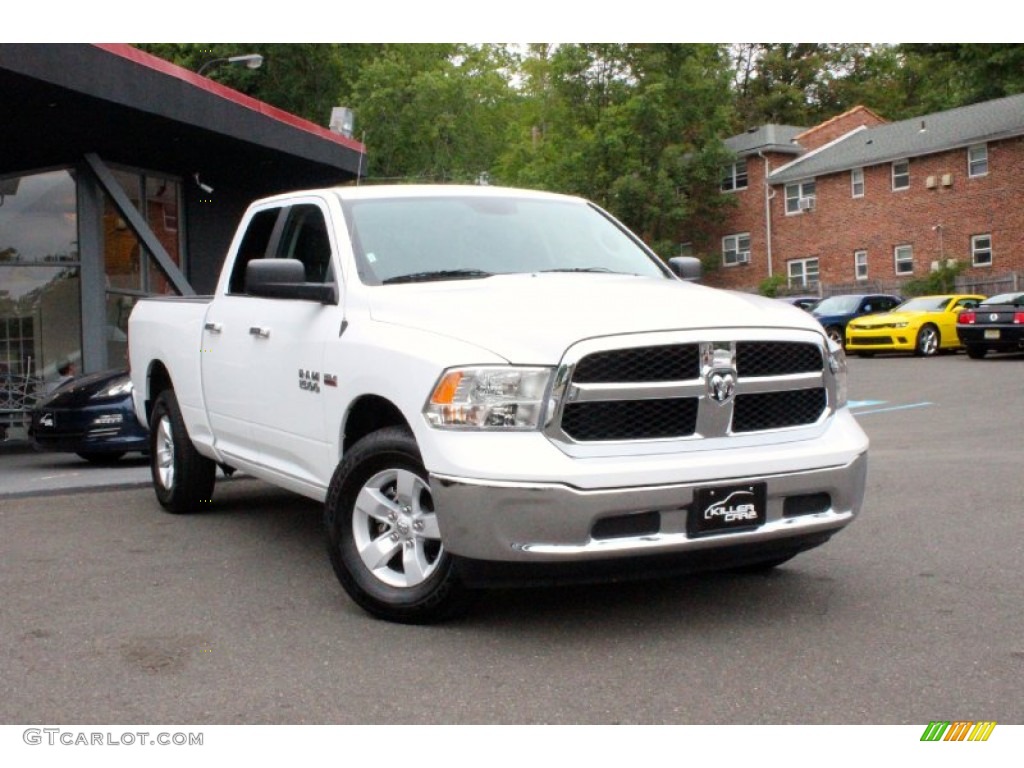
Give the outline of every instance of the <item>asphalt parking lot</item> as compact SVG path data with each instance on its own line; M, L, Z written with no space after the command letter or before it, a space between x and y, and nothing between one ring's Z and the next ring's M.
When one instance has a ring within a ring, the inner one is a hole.
M163 514L146 486L145 465L123 468L144 475L114 490L70 484L47 496L12 492L6 479L0 487L0 723L866 723L925 724L939 718L1024 723L1024 587L1018 577L1023 559L1024 356L994 356L975 362L961 354L925 359L883 356L850 360L851 405L872 441L866 502L861 518L830 542L767 575L718 574L650 582L486 593L468 618L436 627L400 627L368 618L346 598L326 561L318 506L246 477L219 483L210 511L186 518ZM88 472L85 464L70 461L64 471ZM11 455L0 454L5 479ZM54 458L44 471L60 474Z

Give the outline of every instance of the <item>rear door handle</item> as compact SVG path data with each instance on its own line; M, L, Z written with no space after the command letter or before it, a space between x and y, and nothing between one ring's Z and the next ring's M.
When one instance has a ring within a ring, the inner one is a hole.
M221 333L223 329L223 325L221 323L213 322L206 322L204 327L208 331L212 333Z
M249 328L249 332L250 334L259 338L268 338L270 334L270 329L265 327L260 327L254 326Z

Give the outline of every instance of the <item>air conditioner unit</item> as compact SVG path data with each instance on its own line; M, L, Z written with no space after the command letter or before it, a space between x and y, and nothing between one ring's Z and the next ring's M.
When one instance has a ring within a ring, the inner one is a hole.
M799 199L799 209L802 211L813 211L815 208L815 203L816 201L814 197L808 197Z
M929 189L934 189L937 185L937 181L936 176L933 175L926 178L926 187Z
M745 251L743 252L738 252L737 256L736 263L741 264L750 264L750 251Z

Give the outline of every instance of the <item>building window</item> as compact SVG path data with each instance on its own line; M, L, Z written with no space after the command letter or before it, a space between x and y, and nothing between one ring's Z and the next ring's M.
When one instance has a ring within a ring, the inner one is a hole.
M898 190L910 188L910 177L909 160L900 160L892 163L892 190Z
M863 168L856 168L851 170L851 183L852 197L856 198L863 197L865 193L865 189L864 172Z
M992 266L993 259L991 239L991 235L986 234L976 235L971 237L972 265L976 267Z
M787 262L788 278L788 286L791 288L809 288L816 287L819 281L819 261L816 257L806 259L794 260Z
M815 179L811 179L785 185L786 211L787 215L799 213L808 210L814 210L816 199Z
M745 189L748 187L748 181L747 162L745 158L724 166L721 184L721 190L724 192Z
M865 250L859 250L854 252L855 262L855 278L858 280L866 280L868 277L868 252Z
M987 145L983 144L973 146L968 148L968 168L970 177L978 177L988 175L988 160Z
M730 235L723 238L723 265L730 266L738 264L749 263L750 257L750 233L740 233L738 234Z
M911 245L897 246L894 250L894 254L895 274L902 275L913 274L914 269L913 260L913 249Z
M679 245L679 251L678 255L684 257L694 257L694 247L692 242L684 242Z

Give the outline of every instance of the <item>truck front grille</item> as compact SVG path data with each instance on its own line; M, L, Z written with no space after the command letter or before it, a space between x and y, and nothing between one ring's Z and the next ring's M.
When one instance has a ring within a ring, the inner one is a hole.
M631 400L567 404L562 420L562 428L569 437L579 442L602 440L633 440L689 437L695 433L698 404L698 398L675 398L654 400Z
M818 420L825 408L827 399L825 388L743 395L737 396L733 413L732 432L739 433L776 429L811 424Z
M561 402L557 420L547 433L555 438L580 443L707 438L793 428L816 424L828 409L824 350L820 344L806 342L742 340L661 344L593 350L563 369L567 379L558 394Z

